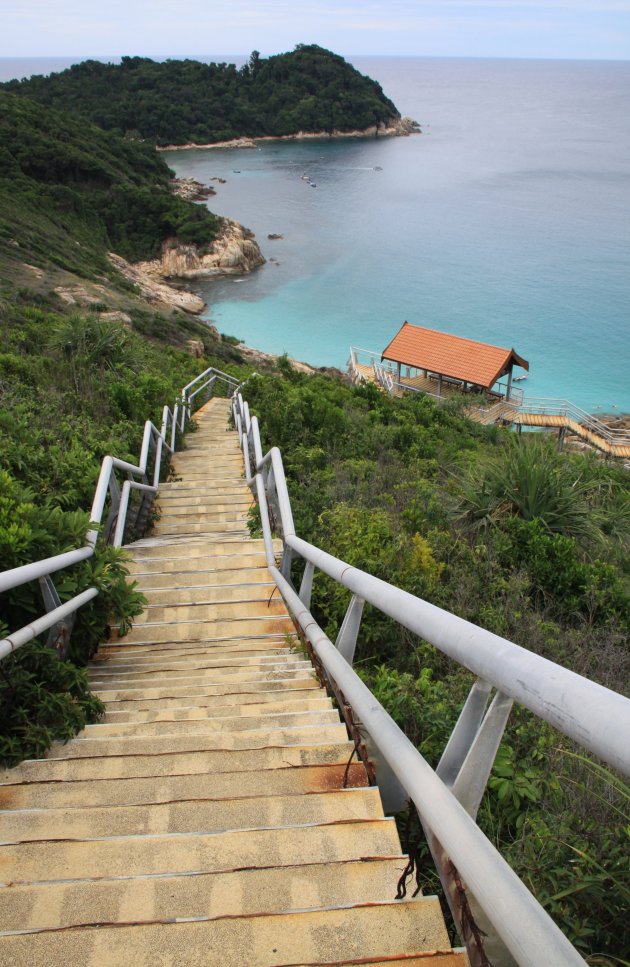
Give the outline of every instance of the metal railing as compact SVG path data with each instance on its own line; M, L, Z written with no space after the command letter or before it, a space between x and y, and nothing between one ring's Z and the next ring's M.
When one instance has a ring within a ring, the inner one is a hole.
M258 501L268 567L299 630L319 661L342 708L351 708L352 734L368 745L387 809L397 809L409 798L418 811L460 935L466 944L472 967L486 965L491 951L493 965L516 963L524 967L584 965L582 958L477 826L475 819L514 700L625 774L630 774L630 700L350 565L296 536L280 450L273 447L263 456L258 421L239 392L233 397L233 414L245 461L246 478ZM471 671L476 678L436 770L432 769L351 668L365 603L370 604ZM350 604L334 644L309 611L316 568L351 592ZM302 560L304 567L299 589L292 584L292 561ZM282 556L277 565L273 541L274 531L282 540Z
M93 500L85 545L80 548L8 570L0 573L0 594L35 580L39 581L46 613L26 626L10 634L0 642L0 660L44 632L49 631L47 643L63 657L67 649L76 611L99 594L97 587L88 588L62 604L52 578L55 573L93 557L98 538L119 548L122 544L127 530L139 536L146 527L154 500L157 493L164 465L175 451L178 431L183 432L192 412L193 401L203 391L211 395L216 378L223 381L233 390L240 384L238 380L211 367L186 386L172 411L167 405L163 406L161 429L157 429L150 420L145 423L138 465L108 455L103 459ZM133 493L138 495L137 503L132 508L131 501ZM121 484L119 475L126 477Z
M595 416L588 413L567 400L563 399L536 397L528 397L520 409L522 413L559 416L596 434L612 445L621 446L630 446L630 433L628 429L610 427Z

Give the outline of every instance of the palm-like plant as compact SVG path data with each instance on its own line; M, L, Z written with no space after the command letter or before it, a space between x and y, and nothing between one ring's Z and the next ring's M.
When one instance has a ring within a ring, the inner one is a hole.
M558 453L551 440L538 434L529 434L523 437L510 436L499 453L480 464L475 465L461 481L458 516L477 530L493 526L508 516L540 521L548 532L573 537L582 542L603 542L605 530L610 530L610 517L614 516L616 530L627 533L629 499L620 493L620 485L600 462L586 457L574 457Z

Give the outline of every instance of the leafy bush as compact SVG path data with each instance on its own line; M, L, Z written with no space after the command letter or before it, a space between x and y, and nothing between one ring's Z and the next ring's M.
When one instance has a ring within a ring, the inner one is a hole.
M469 422L456 406L437 407L427 398L391 400L371 386L352 388L339 381L298 374L285 365L283 379L251 378L246 393L252 411L259 416L265 444L281 446L298 534L350 563L613 688L622 688L630 673L628 641L628 521L630 490L628 472L581 454L557 454L545 439L517 438L500 429L487 430ZM576 758L553 729L522 708L514 708L479 814L480 826L591 962L612 967L627 958L630 942L626 914L627 897L628 798L616 778L585 756ZM470 674L434 648L367 606L359 634L355 663L360 675L434 767L470 687ZM351 594L316 572L311 610L334 641ZM422 874L431 890L439 888L424 845L418 844Z
M30 643L0 663L0 763L8 768L15 765L25 758L42 758L54 741L66 742L89 723L97 721L105 710L99 699L90 693L86 670L77 667L69 661L60 661L55 651L40 644Z

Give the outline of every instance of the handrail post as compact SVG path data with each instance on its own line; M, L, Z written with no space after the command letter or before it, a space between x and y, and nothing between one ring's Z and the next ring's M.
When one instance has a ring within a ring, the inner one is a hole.
M130 480L126 480L123 484L121 494L113 542L113 547L118 547L122 546L128 505L131 486Z
M311 604L312 589L315 569L313 564L310 562L306 562L299 591L299 597L306 608L310 610Z
M341 655L343 656L350 666L352 665L365 602L362 598L354 594L351 599L335 642L335 646Z
M171 439L170 444L172 452L175 452L176 442L176 437L178 425L178 402L175 402L174 407L172 420L171 427Z

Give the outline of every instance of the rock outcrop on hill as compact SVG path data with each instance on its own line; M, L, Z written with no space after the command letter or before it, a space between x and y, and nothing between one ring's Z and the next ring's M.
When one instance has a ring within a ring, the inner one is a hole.
M108 258L118 271L136 287L138 294L151 305L157 308L174 308L196 315L202 312L205 307L203 299L184 289L177 289L158 279L155 275L143 270L142 265L133 265L114 253L109 253Z
M266 262L251 232L236 221L224 217L220 234L205 254L200 253L199 248L193 244L184 243L176 239L167 240L163 245L161 259L138 263L136 268L154 278L191 280L212 278L217 276L245 274Z

